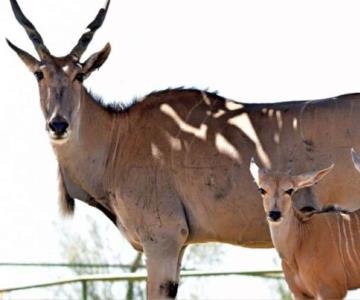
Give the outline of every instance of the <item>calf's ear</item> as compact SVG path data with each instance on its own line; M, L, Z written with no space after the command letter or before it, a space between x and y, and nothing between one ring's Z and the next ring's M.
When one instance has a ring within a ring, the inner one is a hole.
M296 176L292 176L293 184L294 182L294 188L299 189L312 186L313 185L319 181L324 177L333 169L334 165L333 163L332 165L327 168L316 171L313 171L301 174Z
M255 161L253 157L252 156L250 163L249 169L251 174L253 178L255 183L260 187L260 183L259 182L260 176L264 175L267 171L267 170L259 168Z
M360 158L359 154L357 154L355 150L352 147L351 152L352 159L354 166L359 173L360 171Z

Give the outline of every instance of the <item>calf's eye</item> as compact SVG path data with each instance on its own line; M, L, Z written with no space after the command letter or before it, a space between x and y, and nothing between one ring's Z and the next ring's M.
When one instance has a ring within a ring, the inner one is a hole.
M289 195L292 195L294 191L295 190L291 188L291 189L286 190L285 193Z
M262 188L260 188L258 189L261 195L265 195L267 192Z

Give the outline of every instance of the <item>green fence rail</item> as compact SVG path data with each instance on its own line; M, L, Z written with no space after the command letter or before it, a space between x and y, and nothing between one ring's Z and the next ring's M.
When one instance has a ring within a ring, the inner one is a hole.
M106 281L125 281L129 282L140 281L146 280L147 277L145 273L131 273L133 274L111 275L94 275L78 276L60 280L44 282L36 284L27 285L12 287L4 288L0 288L0 294L23 290L38 288L42 288L61 285L70 284L81 283L82 287L82 300L87 300L87 286L89 282ZM274 279L283 279L283 275L282 271L278 270L270 270L266 271L251 271L247 272L221 271L206 272L202 271L181 271L181 277L193 277L226 276L233 276L235 275L260 277Z
M0 262L0 267L50 267L71 268L75 268L73 267L80 268L120 268L129 269L133 267L131 264L111 264L105 263L101 264L85 263L27 263L7 262ZM139 268L145 268L145 266L140 264Z

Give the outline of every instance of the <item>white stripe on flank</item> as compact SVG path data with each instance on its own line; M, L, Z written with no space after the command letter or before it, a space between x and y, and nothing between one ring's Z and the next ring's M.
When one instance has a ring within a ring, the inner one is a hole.
M337 214L336 215L336 223L338 231L337 233L338 233L339 244L338 247L341 259L343 265L345 265L345 263L342 246L342 235L340 227L341 226L340 223L342 220L341 216ZM346 268L345 269L346 271Z
M218 151L223 154L236 161L239 163L241 163L242 159L241 161L240 155L236 148L222 135L220 133L216 133L215 136L215 145Z
M350 247L352 251L352 257L358 261L358 256L356 250L356 245L354 237L352 228L352 224L353 224L355 219L355 215L350 215L349 213L349 220L348 224L350 235Z
M346 231L344 218L340 215L338 215L339 219L339 225L341 229L340 235L342 235L344 242L346 242L341 245L340 246L340 250L342 254L343 259L343 263L344 269L349 279L350 277L351 279L351 273L352 275L351 268L352 263L353 265L352 258L350 252L348 240L348 237ZM342 252L343 248L344 246L345 248L345 253Z
M355 253L357 261L357 265L360 265L360 260L359 253L357 248L358 240L357 242L357 237L360 231L359 217L357 213L356 212L351 214L352 217L353 215L353 222L356 226L355 236L354 243L354 249L353 249ZM356 269L358 269L357 267Z
M346 223L348 223L348 225L352 225L349 223L351 222L346 219L345 219L340 215L342 222L342 226L343 232L345 239L345 243L347 258L349 263L347 264L346 265L345 269L351 274L352 274L352 270L356 265L356 264L353 259L353 257L351 254L351 249L349 241L349 237L347 233L346 227L347 227ZM352 239L351 231L351 227L350 230L350 238Z
M193 135L200 139L205 140L206 140L207 134L207 129L208 129L206 124L201 124L199 128L196 127L191 125L192 124L187 123L187 119L183 120L180 116L170 105L166 104L162 104L160 107L161 112L172 118L175 123L179 126L182 131ZM188 115L189 116L190 112Z
M260 159L264 166L265 167L270 169L271 167L271 161L268 154L267 154L257 133L248 114L246 113L242 113L244 114L236 115L235 117L228 119L227 123L240 129L255 145L256 151Z

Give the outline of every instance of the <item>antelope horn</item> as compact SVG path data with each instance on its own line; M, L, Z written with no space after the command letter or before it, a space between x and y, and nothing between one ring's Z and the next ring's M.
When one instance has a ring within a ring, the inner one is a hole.
M93 21L87 26L88 31L87 31L82 35L77 44L72 50L69 55L73 57L77 61L81 58L82 54L86 51L87 47L91 41L95 33L102 25L106 16L110 2L110 0L107 0L105 7L100 9L97 15Z
M11 6L15 16L17 20L24 28L27 34L31 40L34 45L36 50L40 57L42 59L50 55L49 51L44 44L43 40L41 36L38 32L35 27L26 17L23 13L16 0L10 0Z

